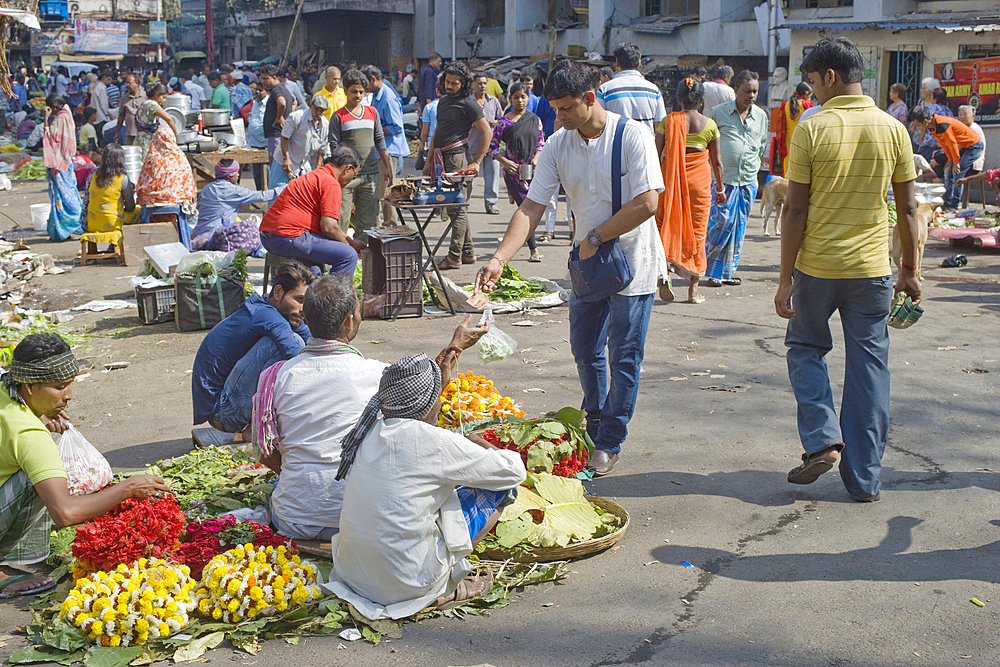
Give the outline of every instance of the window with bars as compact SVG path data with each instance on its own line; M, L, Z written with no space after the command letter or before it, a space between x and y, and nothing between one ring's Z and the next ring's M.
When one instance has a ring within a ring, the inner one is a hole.
M478 5L478 14L482 27L503 27L505 24L505 4L504 0L479 0Z
M643 16L699 16L699 0L644 0L643 7Z
M842 7L853 7L855 0L787 0L787 9L833 8Z
M995 44L991 45L960 45L959 50L959 59L972 59L994 57L1000 56L1000 44Z

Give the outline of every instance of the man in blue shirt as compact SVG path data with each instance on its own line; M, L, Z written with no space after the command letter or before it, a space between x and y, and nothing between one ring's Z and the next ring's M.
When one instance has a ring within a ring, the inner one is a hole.
M378 199L383 199L386 188L390 186L394 176L401 171L402 159L410 155L409 145L404 134L402 104L392 85L384 85L382 72L378 67L368 65L362 71L369 81L368 91L372 94L371 106L378 112L393 172L385 175L381 160L379 164L380 173ZM387 203L382 203L383 224L388 225L397 224L395 208Z
M25 84L25 78L23 74L18 74L12 89L17 101L16 105L11 105L15 110L19 110L24 106L29 104L28 100L29 98L27 88Z
M426 105L431 101L438 98L437 85L438 73L442 63L442 57L436 52L431 54L427 65L421 70L418 82L418 107L421 112Z
M199 424L208 421L214 428L231 433L241 432L251 423L252 403L260 373L274 363L292 358L298 354L311 334L303 319L302 307L306 290L316 277L306 266L295 260L287 260L279 266L269 298L254 294L234 313L215 326L203 340L193 364L192 391L194 423Z

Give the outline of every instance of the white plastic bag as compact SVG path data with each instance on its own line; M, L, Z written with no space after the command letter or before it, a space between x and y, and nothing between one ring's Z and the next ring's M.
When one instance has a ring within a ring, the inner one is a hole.
M477 356L484 363L506 359L516 350L518 342L495 326L493 313L491 308L487 307L478 325L489 323L489 331L479 339L476 345Z
M73 426L69 424L69 429L58 436L56 440L62 461L68 476L67 484L71 495L86 495L99 491L112 482L112 471L110 465L102 454Z
M175 275L180 275L186 273L197 273L204 264L209 264L218 272L225 268L231 266L236 255L235 251L199 251L185 254L179 261L175 270Z

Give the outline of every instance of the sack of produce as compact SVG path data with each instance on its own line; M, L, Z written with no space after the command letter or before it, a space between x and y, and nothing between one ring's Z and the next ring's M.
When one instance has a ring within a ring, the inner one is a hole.
M487 363L505 359L515 352L518 343L511 337L498 328L495 324L492 309L487 307L479 323L480 327L484 323L489 323L489 331L480 338L476 344L477 355L482 362Z
M231 225L223 227L217 230L206 245L210 248L228 251L244 250L247 254L252 255L261 247L261 241L258 226L251 221L241 221Z
M68 476L67 484L71 495L84 495L97 492L112 482L112 470L106 459L74 426L70 425L68 430L54 438L57 442L63 464Z

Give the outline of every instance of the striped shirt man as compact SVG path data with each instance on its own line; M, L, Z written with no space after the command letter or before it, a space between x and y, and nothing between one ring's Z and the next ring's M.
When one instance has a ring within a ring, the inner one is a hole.
M637 70L629 69L618 72L613 79L600 86L597 91L597 98L605 109L636 121L648 129L651 134L655 133L655 126L667 115L661 93L656 85L646 80Z

